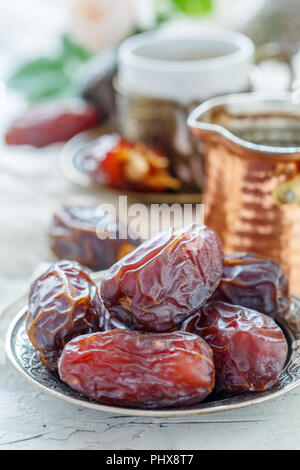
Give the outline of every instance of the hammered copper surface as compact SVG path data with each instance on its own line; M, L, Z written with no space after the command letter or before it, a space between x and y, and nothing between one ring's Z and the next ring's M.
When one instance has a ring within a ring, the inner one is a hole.
M187 193L192 192L202 191L204 182L203 159L203 152L201 147L190 133L186 122L189 113L196 107L198 103L191 103L188 105L183 105L178 102L142 96L130 92L121 85L115 76L114 85L116 96L116 104L121 133L122 135L130 140L141 141L154 146L160 149L167 155L170 160L170 165L171 173L182 182L182 191Z
M280 135L282 129L278 126L270 131L268 124L269 116L265 114L259 125L260 135L254 124L249 123L244 131L247 135L247 141L254 142L253 148L249 148L246 141L232 138L218 129L201 128L201 121L199 117L199 127L192 129L193 133L201 137L205 147L205 174L206 180L203 201L205 209L205 223L218 232L222 240L225 252L242 251L254 252L277 260L289 274L291 290L300 293L300 216L299 193L300 155L299 151L300 133L298 128L299 116L294 116L298 124L294 126L289 116L289 126L295 127L294 134L299 142L291 142L292 146L296 143L298 147L290 147L288 151L269 151L262 146L272 144L279 147L290 131L290 127ZM284 141L284 145L289 145Z

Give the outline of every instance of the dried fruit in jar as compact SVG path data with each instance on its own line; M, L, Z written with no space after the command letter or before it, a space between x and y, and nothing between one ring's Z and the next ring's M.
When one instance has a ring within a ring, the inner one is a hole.
M30 145L36 147L43 147L56 142L64 142L81 132L96 126L100 123L101 117L97 108L93 105L82 100L66 101L48 101L42 102L30 108L21 116L14 121L5 136L7 145Z
M214 301L207 304L183 323L182 330L197 334L206 340L213 350L214 360L216 371L216 390L239 392L246 391L263 391L269 389L278 379L284 367L288 350L287 342L282 331L272 318L256 311L240 306L236 306L222 302Z
M114 219L114 217L107 212L99 210L98 206L63 206L57 210L54 216L52 225L49 233L52 250L58 258L75 260L95 271L107 269L119 259L126 255L136 248L140 244L137 235L129 236L127 228Z
M143 243L135 250L110 268L105 274L101 284L101 296L107 309L129 327L147 331L167 331L177 326L194 311L206 302L215 290L221 279L223 267L223 255L221 246L218 236L211 230L204 226L194 224L179 230L172 229L168 232L162 232L150 240Z
M66 343L73 338L79 335L91 333L99 330L104 324L105 308L99 296L96 286L89 276L89 271L77 263L63 260L53 265L32 284L29 296L29 309L26 324L26 331L31 342L38 351L40 359L45 366L51 370L57 370L57 361Z
M181 332L171 333L143 333L135 331L128 331L116 329L105 333L98 333L79 337L68 343L65 347L59 363L59 372L61 379L71 387L89 397L106 404L133 407L154 408L192 405L201 401L208 396L214 386L214 367L211 349L204 340L195 335Z
M158 151L144 144L131 142L123 138L117 134L110 134L99 137L88 149L82 160L82 167L91 177L97 184L102 184L121 189L128 189L146 191L163 191L169 189L176 190L181 187L180 181L170 175L168 170L169 164L168 158L163 155Z
M233 253L226 256L224 262L224 269L221 282L211 300L219 300L230 303L235 305L239 305L259 311L274 318L287 312L290 305L290 298L287 277L277 262L258 255L246 253Z

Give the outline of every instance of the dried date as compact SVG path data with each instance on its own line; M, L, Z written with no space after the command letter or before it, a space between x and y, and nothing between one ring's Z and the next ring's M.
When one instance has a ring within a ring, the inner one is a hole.
M205 303L215 290L220 281L223 268L223 255L220 242L215 232L204 226L195 225L176 231L162 232L152 239L142 244L138 248L114 265L107 271L101 284L101 296L107 309L114 315L131 328L147 331L166 331L175 327L188 317L191 313Z
M84 131L97 125L101 120L99 112L95 106L82 100L67 101L69 102L51 101L43 102L34 106L28 110L21 116L14 121L6 134L6 143L9 145L30 145L36 147L43 147L50 144L58 142L65 142L80 132Z
M117 318L116 317L111 315L107 309L105 307L103 303L102 302L103 311L100 317L99 330L102 331L109 331L113 329L122 329L129 330L129 328L125 325Z
M257 255L246 253L233 253L224 257L224 269L221 282L211 300L219 300L236 305L240 305L249 308L253 309L275 318L287 312L290 305L290 298L287 277L277 262Z
M201 401L208 396L214 386L214 365L212 359L212 351L204 340L195 335L183 332L169 333L143 333L135 331L115 330L82 336L71 341L65 347L59 362L59 373L62 380L67 382L69 386L91 398L106 404L133 407L154 408L192 405Z
M95 271L107 269L113 265L116 261L129 253L139 245L139 241L137 236L129 236L126 227L122 227L122 237L120 234L121 225L109 213L104 211L100 212L97 206L63 206L56 211L50 231L50 241L52 250L58 258L75 260Z
M38 351L40 359L46 367L52 370L57 370L57 361L66 343L76 336L97 331L106 325L105 314L106 310L98 294L96 286L90 278L88 270L75 262L62 261L53 265L32 284L29 296L29 308L26 325L27 334L32 344Z
M269 389L278 379L283 369L286 360L288 349L287 342L282 331L272 318L256 311L240 306L235 306L222 302L215 301L207 304L183 323L182 330L197 334L206 340L213 350L214 360L216 371L216 389L220 391L232 391L236 392L251 391L263 391Z
M169 159L159 151L140 142L132 142L127 140L116 134L107 134L101 136L90 145L83 154L81 164L82 168L97 184L109 186L120 189L127 189L141 191L156 191L177 190L181 187L181 182L169 173Z

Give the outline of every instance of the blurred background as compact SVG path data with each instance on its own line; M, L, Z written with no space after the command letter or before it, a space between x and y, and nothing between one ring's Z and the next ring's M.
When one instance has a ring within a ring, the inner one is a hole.
M56 143L39 148L27 146L6 145L4 136L12 121L31 105L42 100L61 99L80 96L82 92L82 78L88 77L89 65L94 59L105 62L105 52L117 47L128 36L152 29L163 29L173 35L193 30L197 31L212 26L232 29L245 33L255 42L257 56L261 51L261 45L276 43L291 58L294 68L294 79L298 76L298 62L300 14L300 4L297 0L62 0L0 0L0 120L1 136L0 175L0 309L17 296L27 287L30 278L38 265L55 259L49 247L48 232L53 212L61 203L99 204L99 194L88 192L68 181L61 171L59 160L62 144ZM287 89L291 81L287 64L269 59L255 71L253 78L257 88ZM103 193L101 201L112 201L114 196Z

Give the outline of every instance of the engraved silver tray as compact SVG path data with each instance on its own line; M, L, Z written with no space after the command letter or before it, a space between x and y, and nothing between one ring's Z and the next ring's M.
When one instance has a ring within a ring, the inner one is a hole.
M263 402L284 394L291 390L300 384L300 297L293 295L290 313L279 323L286 336L289 346L289 351L285 368L276 384L268 391L256 393L248 393L220 396L212 394L204 401L191 407L171 409L145 410L103 405L80 394L61 381L57 374L52 373L42 365L35 350L28 339L25 327L25 322L27 311L26 300L24 300L24 306L20 308L20 302L9 308L11 314L15 315L9 327L6 337L6 350L8 357L16 369L32 383L48 393L58 398L63 399L78 406L90 408L101 411L131 416L158 417L178 417L202 415L228 411ZM93 279L98 283L104 274L99 272L93 275Z

